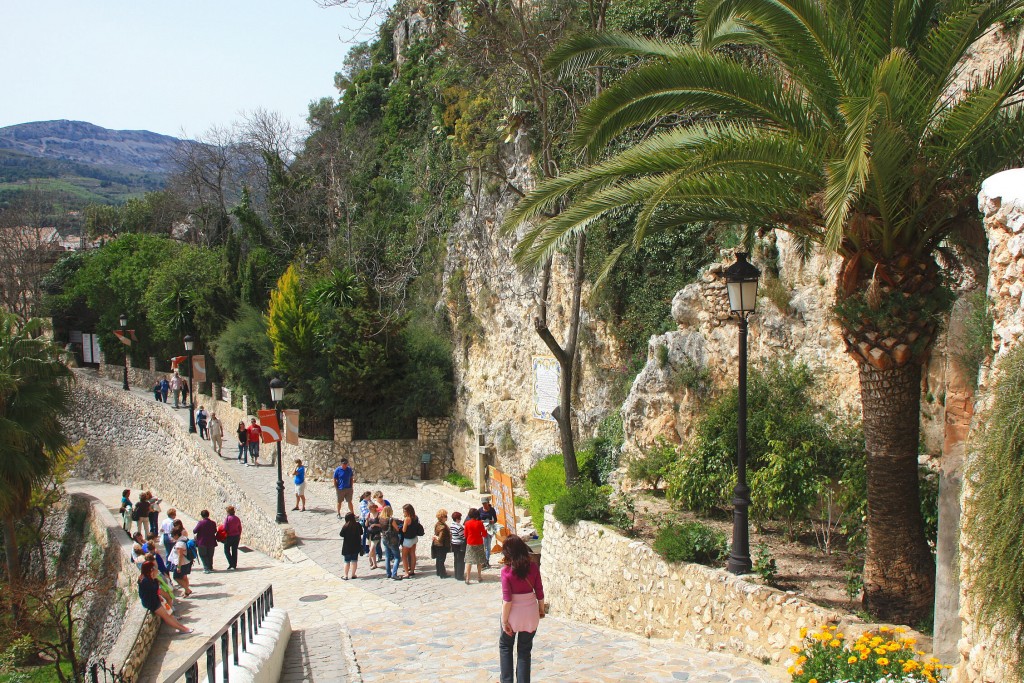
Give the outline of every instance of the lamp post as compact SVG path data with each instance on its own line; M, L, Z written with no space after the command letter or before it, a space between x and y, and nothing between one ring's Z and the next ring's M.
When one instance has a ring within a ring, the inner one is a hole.
M739 318L738 432L737 437L737 483L734 489L734 510L732 547L727 563L727 570L735 574L747 574L752 568L749 546L748 512L751 500L746 478L747 441L746 436L747 401L747 352L748 316L755 311L758 282L760 271L747 260L748 254L739 251L736 255L736 262L725 271L725 275L731 311Z
M123 373L123 390L127 391L130 389L128 381L128 361L129 347L125 346L124 372ZM126 314L121 314L119 320L121 330L122 334L122 338L125 338L127 324L128 320Z
M280 524L286 524L288 521L285 510L283 477L282 474L282 456L281 435L279 432L277 443L277 509L276 522ZM270 383L271 397L274 403L278 426L281 430L282 420L280 402L283 398L285 386L285 383L278 378L273 378Z
M487 479L486 464L486 428L485 423L481 420L478 430L478 464L477 468L478 474L478 491L482 493L487 491L486 484Z
M183 341L188 357L189 373L188 371L189 391L189 433L197 433L195 419L193 393L192 353L194 346L194 341L191 335L186 335Z

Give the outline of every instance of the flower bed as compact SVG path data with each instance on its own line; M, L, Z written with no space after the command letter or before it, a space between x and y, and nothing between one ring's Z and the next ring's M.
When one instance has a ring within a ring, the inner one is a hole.
M906 629L883 626L865 632L853 642L848 642L846 636L834 626L828 625L811 634L802 629L803 646L794 646L791 651L796 657L788 669L794 683L937 683L949 667L941 664L934 658L923 659L927 653L915 649L916 639L904 636Z

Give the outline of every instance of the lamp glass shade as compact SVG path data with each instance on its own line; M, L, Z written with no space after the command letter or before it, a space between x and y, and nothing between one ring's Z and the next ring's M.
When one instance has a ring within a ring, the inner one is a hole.
M270 382L271 398L275 403L281 401L284 395L285 385L280 379L275 378Z
M194 346L194 339L189 335L184 336L184 347L186 351L192 351Z
M731 311L738 313L749 313L755 310L758 283L760 272L755 266L748 262L746 253L740 252L736 254L737 261L725 270L725 276Z
M126 315L122 314L119 319L119 323L122 328L126 327L128 320Z

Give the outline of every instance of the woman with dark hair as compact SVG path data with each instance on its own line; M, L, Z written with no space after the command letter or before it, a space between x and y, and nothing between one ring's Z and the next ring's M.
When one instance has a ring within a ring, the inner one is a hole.
M149 493L144 491L139 493L139 499L135 506L133 516L137 525L137 532L145 535L149 529L150 522L149 517L151 505L149 501Z
M486 536L486 530L482 522L477 508L469 508L463 528L466 543L465 562L465 582L469 585L473 565L476 565L478 582L482 581L482 566L485 561L484 543Z
M160 594L160 585L156 576L157 572L157 566L155 562L147 561L142 564L141 575L138 581L138 587L140 600L144 607L158 616L166 623L181 633L186 634L194 633L194 629L186 627L177 620L167 609L162 602Z
M342 578L346 580L357 578L357 569L362 543L363 528L359 523L354 513L350 512L346 514L344 523L339 534L343 538L342 553L345 569L345 574Z
M436 522L432 542L431 552L435 562L436 576L447 579L448 575L445 566L447 554L451 551L452 543L451 532L447 524L448 514L446 510L442 508L436 512L437 524Z
M403 540L401 552L405 578L414 577L416 566L416 548L418 537L424 535L424 530L411 504L403 505L404 518L402 529Z
M501 571L502 598L501 631L499 639L500 683L513 683L513 670L512 653L513 645L518 637L516 664L515 670L517 683L529 683L533 640L541 618L544 616L544 594L539 566L531 561L529 548L521 538L511 534L504 541L502 547L504 565Z
M238 441L238 453L237 460L239 464L245 464L248 466L248 453L247 448L248 432L244 421L240 421L237 428L236 433Z
M130 488L123 490L120 506L120 513L122 516L122 528L132 537L132 529L134 518L134 509L133 504L130 498L131 492Z

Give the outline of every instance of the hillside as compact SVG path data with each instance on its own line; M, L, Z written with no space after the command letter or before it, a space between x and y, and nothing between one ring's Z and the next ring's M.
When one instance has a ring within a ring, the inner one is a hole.
M145 131L110 130L87 122L60 120L26 123L0 128L0 148L35 157L115 168L129 172L165 174L173 170L172 153L181 142L176 138Z

